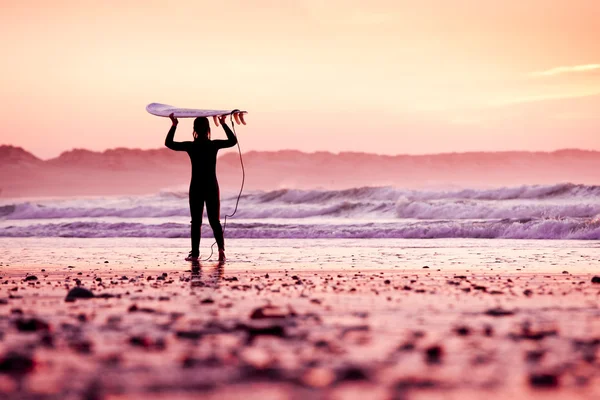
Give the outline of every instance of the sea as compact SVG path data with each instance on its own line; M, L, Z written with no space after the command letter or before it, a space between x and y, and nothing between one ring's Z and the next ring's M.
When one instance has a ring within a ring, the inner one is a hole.
M273 239L278 238L302 239L306 238L321 239L336 238L421 239L450 238L578 240L600 240L600 187L566 183L551 185L529 185L489 189L436 190L410 190L392 187L360 187L341 190L316 189L312 190L284 189L265 191L245 191L238 199L238 193L224 193L221 200L221 216L227 238ZM66 198L0 199L0 237L24 238L31 237L98 238L189 238L189 208L187 190L165 190L154 194L133 196L107 196ZM202 237L213 237L205 215Z

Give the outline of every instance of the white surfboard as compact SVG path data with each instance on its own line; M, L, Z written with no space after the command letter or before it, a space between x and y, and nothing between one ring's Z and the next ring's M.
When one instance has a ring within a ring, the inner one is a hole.
M200 109L180 108L169 105L158 103L151 103L146 106L146 109L150 114L162 117L168 117L173 112L174 117L181 118L206 117L213 117L214 124L218 126L218 117L233 114L234 119L237 124L245 124L244 116L248 111L238 111L232 112L232 110L218 110Z

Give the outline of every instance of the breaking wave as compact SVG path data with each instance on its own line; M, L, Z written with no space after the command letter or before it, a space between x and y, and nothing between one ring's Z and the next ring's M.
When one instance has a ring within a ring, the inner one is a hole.
M558 219L528 219L522 220L477 221L409 221L388 223L340 224L296 224L228 222L226 232L227 238L481 238L528 239L563 239L600 240L600 220ZM0 237L67 237L90 238L123 237L179 238L189 237L189 225L180 223L147 224L132 222L109 223L105 222L71 222L65 223L37 224L26 226L10 226L0 230ZM202 232L204 237L212 237L212 231L206 227Z
M589 239L598 239L598 221L600 217L600 186L558 184L554 185L536 185L482 190L470 189L447 191L421 191L400 189L391 187L365 187L342 190L306 190L288 189L250 192L243 195L235 218L229 221L227 235L233 237L302 237L445 238L455 237L474 238ZM136 196L80 198L28 201L0 204L0 236L147 237L184 237L188 235L188 225L180 223L189 217L188 195L183 191L167 191L150 196ZM223 196L221 215L229 214L234 209L236 197ZM249 226L248 221L259 221Z
M300 190L286 189L245 194L242 198L237 216L241 218L305 218L318 217L379 219L384 218L447 219L547 218L571 217L578 218L592 218L600 215L600 186L591 186L568 184L545 186L525 186L487 190L433 191L415 191L384 187L366 187L343 190ZM187 217L189 212L186 192L163 192L155 196L147 196L16 203L0 206L0 219L19 219L96 218L108 217L127 218L154 218ZM235 197L225 197L222 202L222 213L226 214L233 209Z

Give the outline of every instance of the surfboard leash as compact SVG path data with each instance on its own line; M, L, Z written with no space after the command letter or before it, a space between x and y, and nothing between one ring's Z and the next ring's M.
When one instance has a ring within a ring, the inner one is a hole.
M242 194L245 182L245 169L241 149L235 128L235 124L233 120L233 113L240 110L236 110L231 111L230 117L230 121L235 138L236 136L238 150L242 172L242 180L239 193L236 202L234 210L231 215L224 215L223 234L224 239L227 220L228 217L233 217L236 213L238 209L239 202ZM202 260L207 262L211 258L214 253L214 245L218 243L215 241L211 246L211 252L207 259Z

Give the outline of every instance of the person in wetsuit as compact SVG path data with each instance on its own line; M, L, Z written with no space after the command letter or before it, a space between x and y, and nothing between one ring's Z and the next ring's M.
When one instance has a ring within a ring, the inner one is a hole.
M197 261L199 256L200 236L204 205L206 203L207 214L219 251L219 262L225 262L223 230L220 221L220 196L219 187L216 175L216 165L217 153L219 149L233 147L238 143L235 135L226 123L226 116L219 117L220 122L227 136L227 140L210 140L210 125L207 117L199 117L194 120L193 141L175 142L174 137L178 121L171 113L172 125L166 137L165 146L172 150L188 152L192 166L192 173L189 191L189 201L191 217L191 239L192 249L186 261Z

